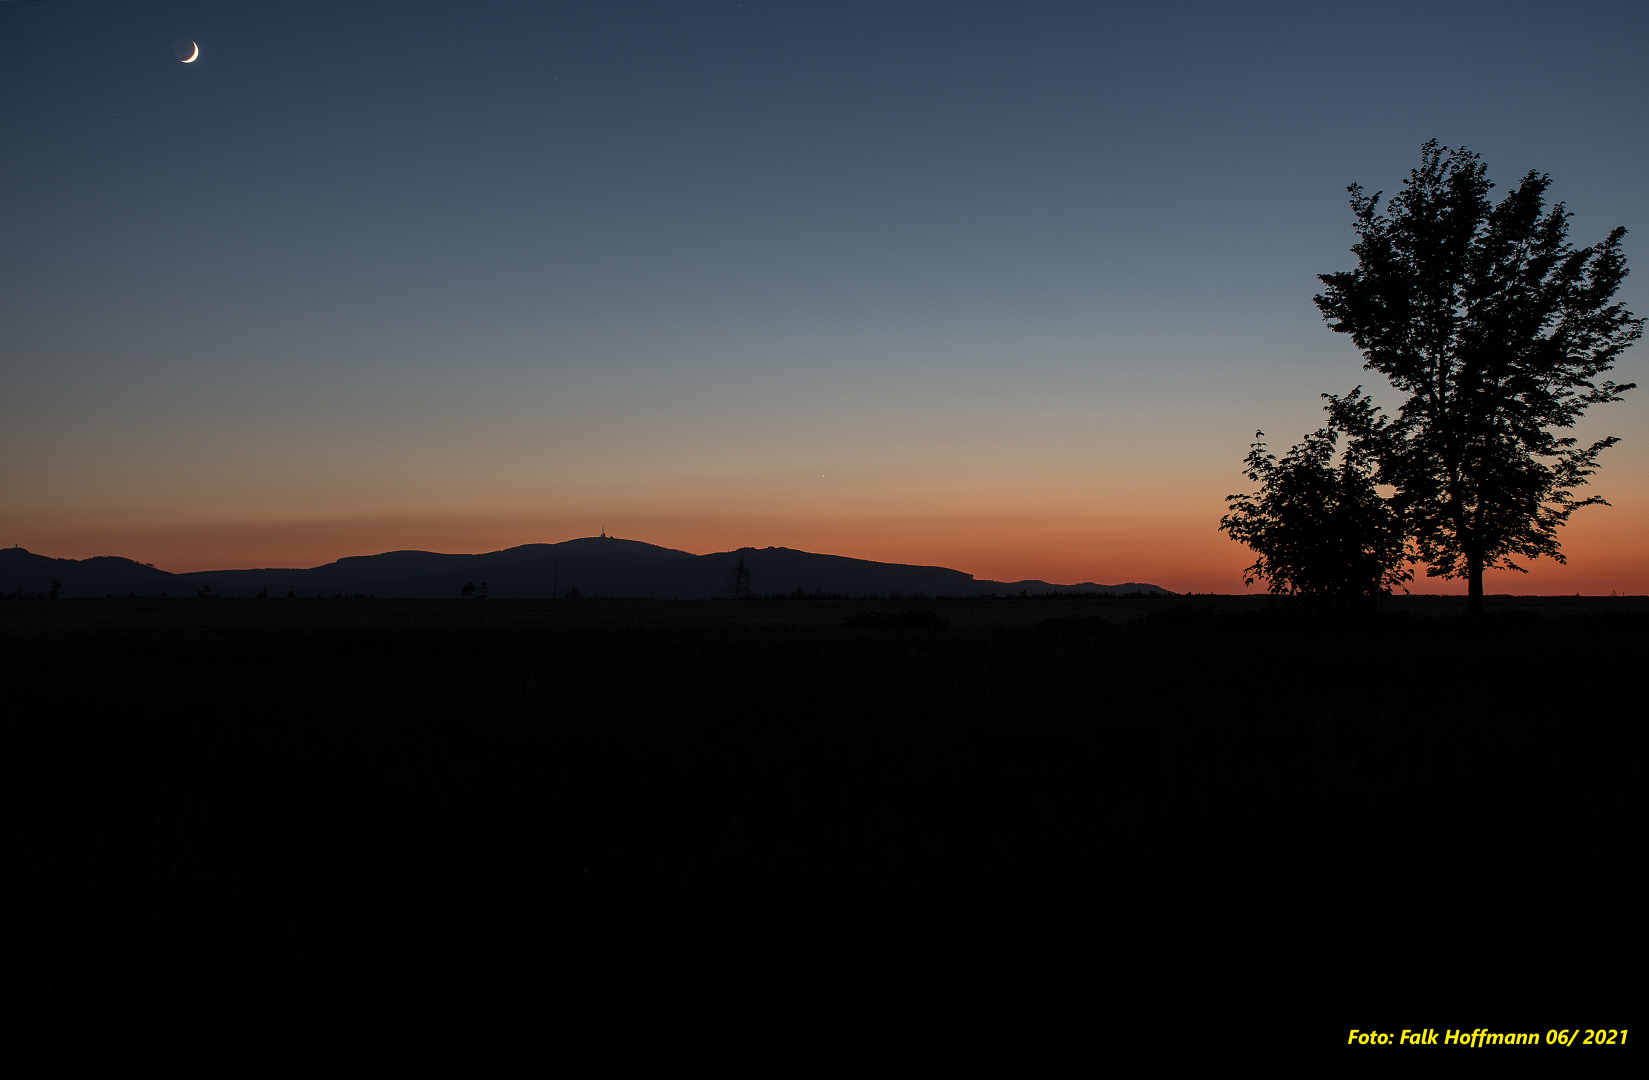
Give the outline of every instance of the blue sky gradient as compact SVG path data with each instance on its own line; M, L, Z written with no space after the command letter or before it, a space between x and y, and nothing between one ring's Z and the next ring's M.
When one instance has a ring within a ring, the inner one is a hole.
M1624 223L1634 264L1644 249L1647 8L1640 4L1281 5L175 4L1 3L0 425L0 539L54 555L128 554L180 571L259 561L309 563L382 546L470 550L608 531L693 550L771 543L958 567L983 576L1162 580L1168 587L1239 589L1242 552L1213 531L1255 428L1285 444L1320 422L1318 394L1369 382L1350 343L1325 330L1311 300L1318 274L1352 265L1347 182L1395 191L1428 137L1480 151L1502 191L1531 167L1551 172L1582 244ZM1649 587L1649 543L1649 415L1640 396L1597 413L1597 430L1624 436L1596 485L1616 506L1569 530L1607 579ZM1622 296L1640 315L1649 309L1641 265ZM179 65L169 47L180 36L200 42L198 62ZM1649 383L1637 348L1619 376Z

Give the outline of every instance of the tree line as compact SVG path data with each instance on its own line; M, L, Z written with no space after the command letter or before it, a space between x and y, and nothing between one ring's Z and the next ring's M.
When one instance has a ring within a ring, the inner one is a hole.
M1600 454L1619 440L1612 436L1583 445L1569 433L1590 406L1614 402L1635 386L1604 379L1623 350L1642 336L1643 322L1614 298L1628 272L1619 226L1600 243L1578 249L1569 239L1569 213L1562 202L1546 206L1550 175L1531 170L1497 203L1480 155L1432 142L1422 148L1422 161L1384 208L1357 183L1348 188L1356 233L1357 269L1318 276L1325 289L1313 299L1331 330L1349 335L1370 369L1403 398L1395 413L1386 413L1360 385L1344 395L1325 394L1328 422L1278 458L1257 433L1244 467L1258 491L1231 496L1219 527L1256 554L1244 581L1265 580L1271 592L1328 604L1368 603L1409 581L1422 564L1428 577L1468 581L1468 613L1482 613L1484 571L1503 568L1526 573L1524 562L1543 557L1565 562L1556 532L1580 506L1608 504L1602 497L1574 495L1596 472Z

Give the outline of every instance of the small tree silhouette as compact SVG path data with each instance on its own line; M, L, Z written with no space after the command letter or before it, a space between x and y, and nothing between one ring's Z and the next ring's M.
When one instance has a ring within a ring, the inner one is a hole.
M484 599L488 598L488 583L484 581L478 585L473 582L469 582L461 589L461 595L465 597L473 597L479 599Z
M1218 526L1254 551L1257 560L1245 570L1245 584L1264 578L1272 594L1297 595L1319 605L1370 603L1411 579L1404 523L1399 513L1375 489L1373 465L1359 443L1351 442L1339 467L1333 467L1337 434L1324 427L1293 447L1280 461L1267 451L1259 431L1246 459L1248 479L1262 485L1258 493L1228 496L1231 507Z
M751 573L742 555L737 564L729 573L726 585L727 591L732 599L747 599L751 597Z
M57 579L52 579L49 598L54 600L60 597L62 590L62 585L61 581Z

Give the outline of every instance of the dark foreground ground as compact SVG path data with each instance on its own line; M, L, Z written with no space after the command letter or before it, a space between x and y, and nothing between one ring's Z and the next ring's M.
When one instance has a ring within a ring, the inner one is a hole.
M349 994L385 979L545 996L603 977L634 998L736 968L778 1009L806 985L897 1010L946 998L1046 1000L1048 1023L1103 1024L1124 1009L1188 1031L1258 1009L1297 1038L1387 1026L1629 1026L1623 989L1641 962L1644 598L1494 600L1476 625L1458 616L1459 599L1415 597L1361 620L1312 617L1243 597L1163 601L687 602L71 600L0 603L0 659L10 702L5 722L19 934L62 979L93 989L135 972L153 984L299 980L310 994Z

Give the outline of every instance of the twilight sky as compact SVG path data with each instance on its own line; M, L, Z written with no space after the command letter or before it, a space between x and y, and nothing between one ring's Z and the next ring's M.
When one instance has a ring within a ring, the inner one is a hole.
M698 552L770 544L883 560L950 565L985 578L1154 582L1177 590L1240 592L1248 553L1215 530L1256 427L1283 447L1321 422L1319 393L1380 384L1312 306L1317 274L1354 266L1347 182L1395 192L1428 137L1481 152L1501 193L1531 167L1552 173L1580 245L1627 226L1627 306L1649 314L1649 6L1638 3L1353 5L264 3L57 3L0 2L0 543L67 558L116 553L175 570L315 563L398 547L470 552L607 532ZM1570 565L1488 577L1488 592L1649 592L1649 347L1638 345L1614 375L1647 387L1593 413L1579 435L1621 435L1591 489L1615 505L1579 511L1563 537ZM177 37L200 43L194 65L171 55Z

